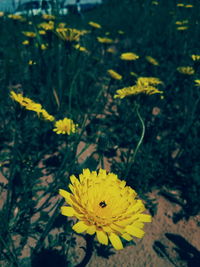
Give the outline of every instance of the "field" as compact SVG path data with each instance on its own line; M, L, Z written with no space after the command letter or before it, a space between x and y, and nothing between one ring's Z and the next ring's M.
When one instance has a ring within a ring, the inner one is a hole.
M200 210L200 183L198 157L199 153L198 133L199 129L200 71L200 49L199 45L200 19L200 6L198 1L183 2L177 1L163 1L109 0L100 6L81 14L71 13L65 17L48 15L29 17L0 13L0 82L1 86L0 109L1 122L0 127L0 190L1 194L0 209L0 265L4 267L18 266L22 267L47 265L52 266L86 266L93 256L89 266L104 266L97 262L114 254L123 258L123 251L136 250L135 243L144 235L143 228L145 223L145 237L148 243L162 259L166 257L165 249L153 237L151 225L159 225L165 215L158 207L162 196L180 207L178 211L171 214L170 220L173 224L184 223L185 228L192 219L197 230L200 224L198 215ZM180 255L187 254L180 262L170 257L163 266L200 266L200 248L190 240L180 241L181 233L173 231L177 239L169 234L168 239L187 243ZM136 267L149 266L162 267L156 262L148 263L148 252L144 255L140 255L146 263L128 263L124 265ZM80 239L84 239L82 258L78 259ZM94 209L95 201L99 201L98 210ZM45 252L50 260L49 264L45 260ZM118 260L112 266L122 266ZM147 209L145 213L141 200ZM134 209L129 212L131 204ZM75 223L77 219L83 224ZM200 233L198 229L196 239Z

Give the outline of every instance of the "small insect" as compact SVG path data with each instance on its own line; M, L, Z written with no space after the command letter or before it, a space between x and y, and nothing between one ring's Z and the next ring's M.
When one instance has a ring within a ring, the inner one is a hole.
M99 204L100 207L103 208L107 206L108 205L104 202L106 201L101 201Z

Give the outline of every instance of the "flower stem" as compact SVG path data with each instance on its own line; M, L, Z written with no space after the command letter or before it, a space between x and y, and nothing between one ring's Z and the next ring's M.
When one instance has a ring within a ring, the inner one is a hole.
M91 235L93 236L87 234L85 237L86 243L85 255L82 261L77 265L74 267L85 267L88 263L90 260L92 256L93 251L93 247L94 235Z

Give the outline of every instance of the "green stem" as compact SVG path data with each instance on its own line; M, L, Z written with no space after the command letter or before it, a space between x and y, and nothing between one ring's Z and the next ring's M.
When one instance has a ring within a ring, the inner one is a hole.
M85 238L86 242L86 246L85 255L83 259L80 263L75 266L76 267L85 267L88 263L90 260L92 256L93 251L93 247L94 235L90 236L92 235L86 235Z

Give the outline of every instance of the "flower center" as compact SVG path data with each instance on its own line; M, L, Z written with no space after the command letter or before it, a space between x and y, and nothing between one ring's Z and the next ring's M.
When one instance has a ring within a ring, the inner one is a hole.
M108 205L104 202L106 201L101 201L99 204L100 207L103 208L107 206Z

